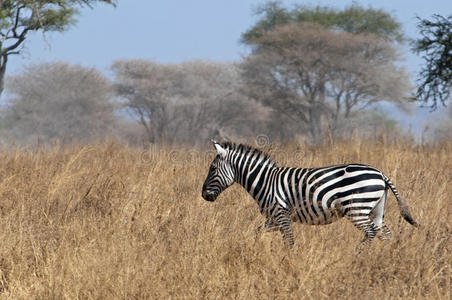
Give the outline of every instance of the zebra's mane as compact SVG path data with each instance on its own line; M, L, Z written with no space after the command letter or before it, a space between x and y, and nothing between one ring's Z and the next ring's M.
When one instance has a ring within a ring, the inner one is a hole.
M269 162L270 165L275 167L277 166L276 164L270 156L264 152L248 145L242 144L237 144L230 142L224 142L223 144L222 142L222 147L235 152L239 152L243 154L247 153L249 151L253 150L254 155L256 155L258 159L259 158L263 158L262 162Z

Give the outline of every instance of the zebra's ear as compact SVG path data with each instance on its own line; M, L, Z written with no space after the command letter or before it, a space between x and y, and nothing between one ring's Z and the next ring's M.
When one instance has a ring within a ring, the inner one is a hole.
M212 142L214 145L216 149L218 154L223 158L226 157L227 153L227 150L222 147L219 143L213 140L212 141Z

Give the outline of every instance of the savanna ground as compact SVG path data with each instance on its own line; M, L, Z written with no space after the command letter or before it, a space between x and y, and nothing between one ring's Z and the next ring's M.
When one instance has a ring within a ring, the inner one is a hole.
M408 142L391 143L354 141L313 148L301 145L274 146L268 149L281 165L309 167L349 162L367 163L383 170L393 181L408 205L414 218L423 226L418 230L401 219L393 194L389 197L385 221L394 234L391 241L376 240L358 257L354 250L364 235L344 219L327 226L310 226L295 224L295 248L287 251L278 232L256 234L256 228L264 221L253 199L238 185L227 190L212 204L201 199L201 187L214 152L183 149L157 148L145 151L112 143L101 143L84 146L51 146L28 151L21 149L0 149L0 299L108 299L165 298L310 299L334 298L357 299L389 298L424 299L450 299L452 287L452 221L452 143L432 147L415 145Z

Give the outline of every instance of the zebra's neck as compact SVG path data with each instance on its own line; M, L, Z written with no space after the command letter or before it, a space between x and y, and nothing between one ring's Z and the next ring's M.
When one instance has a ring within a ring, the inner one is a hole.
M277 169L276 165L268 155L259 150L243 146L245 147L236 149L231 156L231 160L235 171L235 181L241 185L255 198L258 194L263 184L262 179L270 173L272 169Z

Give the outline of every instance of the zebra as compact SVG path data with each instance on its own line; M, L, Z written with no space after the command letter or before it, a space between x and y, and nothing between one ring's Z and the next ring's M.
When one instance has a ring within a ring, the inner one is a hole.
M264 229L269 231L280 230L286 244L291 248L295 245L291 222L298 222L314 225L322 225L329 224L343 217L349 219L356 227L364 232L364 239L358 248L358 252L377 235L382 240L391 238L391 232L384 222L385 205L389 188L393 193L397 201L401 215L409 223L416 227L420 226L413 219L407 206L403 201L393 183L379 169L363 164L347 164L313 168L278 167L274 161L264 152L246 145L227 142L221 144L212 140L217 152L216 156L212 162L202 188L202 197L208 201L215 201L221 192L236 182L243 186L258 203L260 212L267 218L264 225L259 227L258 231Z

